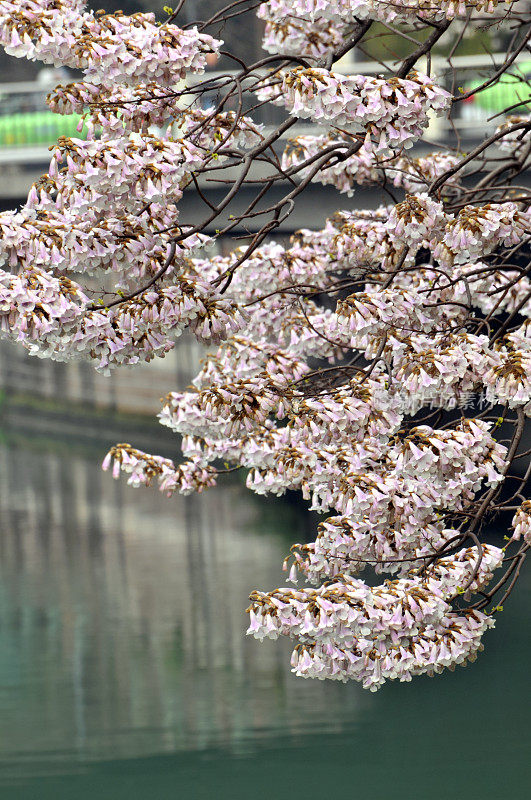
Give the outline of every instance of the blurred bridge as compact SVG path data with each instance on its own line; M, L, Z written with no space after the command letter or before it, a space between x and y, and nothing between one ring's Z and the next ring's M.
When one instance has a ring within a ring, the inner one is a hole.
M46 171L50 156L49 149L61 135L80 136L76 129L79 119L77 115L65 116L54 114L45 106L45 94L52 87L35 82L0 83L0 207L7 207L13 204L6 201L22 201L32 183ZM457 104L451 124L446 120L434 120L427 133L427 140L442 142L451 134L454 145L456 132L467 144L472 140L480 138L498 125L504 109L515 105L518 101L527 102L529 111L531 64L530 56L521 56L511 68L511 74L503 77L501 82L463 103ZM506 56L501 54L454 57L451 70L445 59L435 57L432 61L432 74L454 94L459 87L472 88L490 75L497 66L502 64ZM253 112L253 117L268 128L275 126L286 116L283 110L272 106L263 106ZM338 66L344 73L379 74L382 70L382 64L371 62L346 63ZM296 133L316 132L318 127L310 123L301 123ZM211 80L226 73L209 72L208 76ZM216 184L209 183L206 188L215 192ZM426 69L426 65L419 64L419 69ZM217 189L222 190L222 184L218 184ZM289 136L297 135L291 130Z

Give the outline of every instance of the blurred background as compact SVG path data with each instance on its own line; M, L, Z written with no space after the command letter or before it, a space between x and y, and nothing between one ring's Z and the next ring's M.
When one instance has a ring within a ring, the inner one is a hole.
M282 561L293 541L311 540L316 520L293 498L266 500L253 495L236 479L200 497L166 499L154 490L132 490L99 470L107 449L119 440L178 460L178 440L155 422L162 395L185 387L195 373L201 352L195 340L184 337L165 359L102 377L86 364L60 364L28 357L22 349L1 341L0 345L0 799L57 798L204 798L270 800L314 800L328 796L425 800L527 798L530 774L528 752L528 664L531 656L525 610L531 595L530 577L521 580L495 630L485 637L486 650L472 668L400 685L387 685L375 696L354 685L302 681L290 675L288 643L251 641L245 638L247 596L253 588L269 589L283 583ZM74 135L77 120L51 114L43 102L47 90L70 76L0 53L0 209L21 205L32 182L47 169L50 145L61 135ZM461 106L455 129L468 147L500 123L490 118L514 101L515 83L508 81ZM465 39L455 59L458 86L473 87L503 54L507 40L497 31ZM279 234L283 238L301 226L319 226L339 203L334 189L313 184ZM261 23L252 14L228 22L220 33L228 49L249 61L260 57ZM377 38L368 45L362 64L346 60L341 69L379 72L390 45ZM213 0L187 1L181 20L205 19L221 6ZM340 198L341 207L373 207L384 200L376 190L358 188L353 199ZM106 2L107 11L159 10L163 2ZM196 219L202 210L196 194L188 191L182 201L182 218ZM428 133L434 142L444 142L451 133L443 124ZM523 76L531 73L531 60L517 62ZM261 119L267 126L278 121L275 109ZM212 184L206 189L214 200L223 189ZM235 242L220 242L217 249L227 249ZM441 69L441 81L454 80ZM227 69L222 60L211 69Z

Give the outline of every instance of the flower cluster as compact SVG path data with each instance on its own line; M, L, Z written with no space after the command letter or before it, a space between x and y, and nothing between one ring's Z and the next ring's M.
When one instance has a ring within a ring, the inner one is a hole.
M387 79L360 75L345 76L319 68L297 67L284 73L275 103L285 105L292 115L302 118L309 118L349 132L364 133L366 141L371 143L375 153L386 154L403 147L411 147L414 141L421 137L428 124L428 112L443 115L449 107L451 96L447 91L438 86L427 76L413 71L406 79L394 78Z
M268 15L279 21L292 17L314 21L325 19L339 19L345 22L352 22L361 19L375 19L388 23L420 19L432 20L449 19L466 16L470 9L490 13L494 12L500 0L291 0L269 0L261 6L260 14L264 17Z
M181 93L151 82L131 86L117 83L109 86L83 81L56 86L47 96L47 104L52 111L59 114L78 114L83 116L83 124L90 139L99 135L103 138L116 138L129 131L146 133L154 127L161 128L165 125L169 125L182 111Z
M214 113L208 110L196 109L183 111L175 116L181 135L208 154L222 152L228 148L240 148L247 149L260 143L264 139L263 126L256 123L249 117L243 116L238 116L232 111Z
M232 301L216 294L208 288L182 278L170 286L145 291L134 298L109 308L93 309L79 285L67 278L55 278L35 267L16 276L0 271L0 326L3 332L24 345L32 355L62 360L84 357L93 360L97 369L107 373L111 366L149 361L156 355L163 355L174 347L174 339L188 327L202 340L215 343L243 325L244 317Z
M529 219L521 210L517 203L510 202L495 204L487 204L481 207L465 206L456 217L449 221L439 246L434 249L434 257L445 266L474 260L483 257L500 245L508 246L517 244L529 228Z
M31 344L34 348L42 347L47 340L54 338L59 342L67 341L79 324L89 300L79 287L67 278L56 278L37 267L31 267L18 276L0 270L0 326L3 332L14 336L16 340Z
M512 522L512 526L514 530L512 539L518 541L522 538L527 545L531 545L531 501L527 500L522 503L522 504L514 516Z
M526 137L526 133L528 134L531 127L531 115L508 115L495 131L496 134L504 133L503 138L499 139L498 146L501 151L515 156L519 156L524 153L527 145ZM528 126L527 131L525 128L517 130L510 130L513 126L524 123Z
M454 669L456 665L463 665L475 661L478 651L482 649L481 639L485 631L494 626L493 618L476 610L461 614L449 612L438 620L436 624L426 624L411 639L407 638L394 642L390 636L391 644L378 641L375 646L370 627L365 638L351 647L339 646L335 644L307 643L296 646L291 661L294 673L300 677L346 681L357 680L367 689L375 692L388 680L410 681L413 676L424 674L433 675L442 672L445 668Z
M395 186L411 192L426 190L433 181L458 164L462 158L453 154L436 152L417 158L410 158L402 155L396 156L379 157L370 143L364 142L361 148L354 154L341 159L326 165L314 175L313 180L326 185L332 185L341 192L352 195L354 184L363 185L389 181ZM342 156L354 142L353 138L345 136L340 137L330 134L321 136L311 135L303 135L289 141L284 151L282 159L282 170L293 170L300 179L306 177L312 168L313 161L305 168L304 163L330 148L336 148L337 154Z
M25 0L14 2L3 0L0 4L0 43L10 55L84 70L87 81L112 85L113 81L132 86L142 81L153 81L170 86L190 72L200 72L205 69L207 52L217 52L221 42L194 29L183 30L174 25L156 26L153 13L125 15L119 11L115 14L91 13L84 10L84 3L79 0Z
M176 468L172 461L158 456L149 455L132 447L127 443L114 446L105 459L103 465L103 470L108 470L112 463L112 474L116 480L122 471L129 475L128 484L135 487L152 485L153 479L157 481L161 491L170 496L176 491L186 495L195 492L200 492L215 485L215 471L205 468L192 460Z
M312 21L308 19L298 19L290 15L280 19L276 19L269 5L263 4L259 7L257 15L266 22L262 44L263 48L270 53L287 53L320 58L339 46L343 40L343 29L333 23L331 19L320 17Z
M456 555L440 558L434 566L412 572L406 577L374 587L347 575L340 575L318 589L279 589L271 593L252 592L251 622L248 632L257 638L287 636L297 641L292 660L293 672L303 677L330 678L340 680L355 679L374 692L388 679L410 680L412 676L424 673L432 674L474 658L484 631L494 623L487 615L476 612L461 614L452 610L448 601L469 581L475 589L485 587L502 560L503 552L498 548L486 546L480 568L473 572L477 556L475 549L459 551Z
M134 212L149 203L176 202L181 198L183 188L194 169L203 164L204 156L193 143L184 139L162 141L152 134L131 133L116 139L86 140L67 138L61 138L50 165L49 174L54 180L56 194L53 206L66 205L67 199L85 203L86 210Z
M531 351L519 349L503 346L498 349L500 362L492 366L486 373L484 377L486 399L493 403L497 402L506 403L510 409L524 405L527 414L531 416Z
M455 535L456 531L445 528L441 518L441 511L461 511L485 480L490 486L499 483L504 464L505 449L493 440L485 423L467 420L453 431L437 431L424 426L412 429L407 438L391 437L385 449L385 460L383 464L359 455L355 469L348 463L346 447L343 462L335 452L339 467L335 474L328 468L329 475L337 485L335 496L328 490L327 500L343 511L342 515L329 518L321 524L315 544L295 545L293 550L294 566L313 582L332 577L341 572L357 573L370 564L379 572L398 572L408 570L411 562L435 552ZM314 476L309 465L301 488L323 496L323 475ZM368 469L365 473L360 470L360 464Z

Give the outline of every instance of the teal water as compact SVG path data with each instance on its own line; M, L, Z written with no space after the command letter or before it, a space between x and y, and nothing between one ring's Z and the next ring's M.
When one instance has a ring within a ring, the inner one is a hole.
M75 439L61 443L9 433L0 450L0 800L96 800L139 800L171 798L247 800L317 800L323 798L417 800L517 800L530 797L528 610L531 582L525 575L495 627L485 638L486 649L474 666L432 679L422 678L408 684L387 685L375 695L355 685L301 681L289 674L289 648L278 642L260 643L245 637L247 595L252 588L272 588L283 583L282 560L291 542L301 540L309 523L302 512L287 502L257 498L235 483L200 497L166 499L153 490L132 490L99 471L105 445L83 446Z

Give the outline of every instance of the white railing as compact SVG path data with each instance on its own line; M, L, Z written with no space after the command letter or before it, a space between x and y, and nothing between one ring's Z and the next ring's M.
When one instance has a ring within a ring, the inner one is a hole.
M54 114L45 106L44 97L54 85L32 82L0 83L0 167L17 164L45 164L49 157L48 149L60 135L75 135L76 119ZM451 125L445 120L439 120L429 129L429 138L444 138L447 131L456 129L467 138L478 138L499 124L499 118L488 120L514 102L515 84L503 82L488 90L488 103L486 93L476 102L456 104ZM455 57L450 68L447 60L441 57L433 57L431 68L434 77L449 89L456 91L459 86L470 87L474 82L487 76L504 63L506 55L502 53ZM374 61L366 62L355 62L344 59L335 68L344 73L378 74L385 73L385 66ZM269 127L277 124L286 117L281 109L269 105L257 109L253 114L253 118ZM213 84L231 73L214 71L190 81L190 87L207 77ZM525 67L526 72L531 73L531 57L523 55L518 58L511 69ZM305 121L298 132L312 130L312 122ZM211 101L215 100L216 91L214 87L209 94ZM524 99L530 88L522 83ZM419 62L419 69L426 68L425 63ZM290 136L295 135L292 128Z

